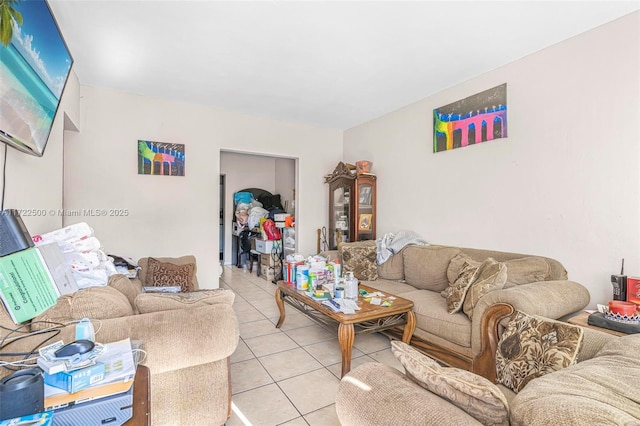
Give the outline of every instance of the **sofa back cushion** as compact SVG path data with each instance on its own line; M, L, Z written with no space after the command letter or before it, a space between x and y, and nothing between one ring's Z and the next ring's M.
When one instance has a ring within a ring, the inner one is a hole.
M540 281L559 280L567 278L566 270L555 260L539 256L530 256L507 253L503 253L492 251L485 251L473 250L474 256L470 256L466 248L463 251L452 259L447 270L447 276L450 283L453 283L457 277L462 266L466 262L479 264L490 256L478 260L483 254L487 253L499 254L502 259L494 258L498 262L504 263L507 274L505 288L509 288L517 285Z
M436 291L441 291L448 287L449 283L447 275L447 269L452 258L462 250L458 248L434 245L427 246L407 246L403 251L403 257L404 275L406 283L420 289Z
M403 255L405 248L399 251L399 252L392 256L385 262L377 267L378 275L379 279L394 280L402 280L405 278L404 273L404 266Z
M92 287L80 290L74 293L61 296L55 305L33 319L31 329L38 330L50 327L45 322L63 323L72 320L79 320L84 318L95 319L106 319L123 317L133 315L134 311L127 297L119 291L112 287L107 286L105 287Z

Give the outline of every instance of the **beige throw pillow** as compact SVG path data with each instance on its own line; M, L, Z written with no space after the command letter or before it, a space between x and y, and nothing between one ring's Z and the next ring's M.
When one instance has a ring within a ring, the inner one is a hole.
M496 356L497 380L517 393L530 381L536 378L561 369L576 363L576 358L583 340L583 331L581 327L548 319L531 316L517 310L510 319L504 332L499 340Z
M467 292L477 275L479 267L466 261L463 265L455 282L448 287L440 294L447 299L447 308L449 313L451 314L459 312L463 307L463 303Z
M469 288L464 299L463 308L464 313L471 319L473 315L473 310L482 296L490 292L504 288L507 277L507 268L505 264L492 258L487 258L479 267L477 276Z
M392 352L404 367L408 378L429 391L449 401L469 414L485 425L509 425L509 414L508 403L505 397L498 387L485 378L465 370L440 366L436 361L420 353L410 346L399 341L391 341Z

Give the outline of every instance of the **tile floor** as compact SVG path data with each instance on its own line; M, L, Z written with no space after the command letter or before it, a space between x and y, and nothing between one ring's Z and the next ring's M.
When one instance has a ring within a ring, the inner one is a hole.
M275 285L245 270L225 265L220 286L233 290L236 294L234 306L240 325L240 342L231 359L231 371L234 412L227 425L250 425L259 426L292 425L331 426L340 424L335 413L335 395L339 382L341 367L341 355L336 333L324 328L289 305L285 305L286 315L285 321L280 329L275 328L279 313L274 297ZM379 334L356 335L351 364L353 368L365 362L379 361L404 371L391 352L388 338Z

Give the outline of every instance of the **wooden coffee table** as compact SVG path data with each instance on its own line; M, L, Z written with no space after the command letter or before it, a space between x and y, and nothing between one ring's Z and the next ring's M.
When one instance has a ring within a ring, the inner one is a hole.
M311 318L327 326L338 325L338 340L340 345L342 358L342 377L350 371L352 349L356 332L355 327L359 328L357 334L370 333L392 328L404 324L404 329L402 339L404 343L409 343L415 328L415 315L412 310L413 306L412 301L395 296L391 306L385 307L368 303L362 297L358 298L357 304L361 309L353 314L346 314L333 311L320 302L308 296L304 290L297 290L294 284L278 281L275 296L280 313L279 319L276 327L279 328L285 320L285 301ZM379 290L360 284L359 288L371 292ZM383 293L388 297L394 295Z

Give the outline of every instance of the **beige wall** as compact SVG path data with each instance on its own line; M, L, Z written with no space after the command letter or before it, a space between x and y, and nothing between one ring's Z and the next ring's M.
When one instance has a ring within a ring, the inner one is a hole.
M199 281L204 288L218 287L219 227L219 182L221 150L294 157L300 160L299 194L299 241L302 251L311 253L315 248L315 230L325 224L327 206L322 178L342 157L342 131L246 115L189 104L145 97L82 85L80 109L82 131L69 137L65 144L65 207L70 210L95 209L128 209L127 217L66 217L66 224L85 221L92 226L107 252L137 258L144 256L177 256L189 253L195 254L198 260ZM137 175L137 143L139 139L186 144L186 177Z
M560 260L569 272L569 277L590 288L593 303L603 303L611 298L610 274L619 272L621 258L625 257L628 274L640 275L640 176L639 171L640 13L628 16L568 40L345 132L344 141L344 159L351 162L361 159L373 160L373 170L378 176L378 235L403 229L414 229L430 242L546 255ZM508 95L508 138L440 153L432 153L433 109L506 82Z
M63 152L64 138L69 132L65 130L78 128L79 83L76 75L72 72L70 76L57 112L44 154L41 158L29 155L11 148L7 150L5 199L4 208L19 210L26 227L32 236L57 229L62 226L62 216L60 212L63 208ZM5 154L5 145L0 143L0 168L3 163ZM0 189L4 178L0 172Z

